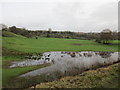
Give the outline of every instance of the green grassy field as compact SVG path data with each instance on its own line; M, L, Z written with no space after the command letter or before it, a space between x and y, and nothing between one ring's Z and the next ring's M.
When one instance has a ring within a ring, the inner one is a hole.
M37 39L33 38L24 38L8 37L3 37L3 47L8 48L6 49L14 50L27 53L41 53L49 51L118 51L118 45L114 43L117 43L117 41L112 42L115 44L110 45L106 45L97 43L91 40L92 41L87 40L83 40L71 39L67 39L51 38L41 38Z

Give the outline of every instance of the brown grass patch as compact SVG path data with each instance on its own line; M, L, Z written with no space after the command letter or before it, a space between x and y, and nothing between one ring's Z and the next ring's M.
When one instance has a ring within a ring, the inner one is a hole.
M74 45L79 46L83 44L76 43L72 43L72 45Z

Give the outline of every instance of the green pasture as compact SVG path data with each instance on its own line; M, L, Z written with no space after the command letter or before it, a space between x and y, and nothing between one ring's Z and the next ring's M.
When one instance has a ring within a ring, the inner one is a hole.
M108 45L97 43L92 40L82 40L72 39L68 39L52 38L41 38L37 39L33 38L25 38L9 37L3 37L3 47L11 50L14 50L27 53L41 53L49 51L118 51L118 43L117 45L118 41L116 40L115 40L112 42L113 44Z

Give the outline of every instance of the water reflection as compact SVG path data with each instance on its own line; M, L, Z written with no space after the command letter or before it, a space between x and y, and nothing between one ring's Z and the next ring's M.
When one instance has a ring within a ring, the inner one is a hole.
M113 52L99 52L99 54L102 58L106 58L110 57Z
M49 63L54 64L59 62L60 61L66 61L64 60L72 61L70 60L76 61L77 59L80 63L84 60L85 61L89 60L87 61L93 62L97 60L98 60L105 63L107 60L108 59L110 59L117 60L118 54L118 52L99 52L87 51L83 51L81 52L49 52L43 53L42 57L41 55L39 55L29 56L27 60L22 61L18 62L13 62L11 66L9 67L11 68L16 67L20 67L29 66L42 64Z
M112 63L120 61L120 59L118 59L118 52L94 52L90 51L88 52L84 51L86 52L48 52L44 53L42 57L40 57L44 59L40 59L46 61L45 63L51 63L51 66L46 67L41 69L35 70L22 75L21 76L21 77L28 76L34 76L44 74L46 74L44 73L48 74L52 72L57 71L64 73L62 74L67 74L72 72L72 74L74 70L74 73L84 71L84 70L96 67L105 66L103 65L114 64ZM105 56L106 55L108 56Z

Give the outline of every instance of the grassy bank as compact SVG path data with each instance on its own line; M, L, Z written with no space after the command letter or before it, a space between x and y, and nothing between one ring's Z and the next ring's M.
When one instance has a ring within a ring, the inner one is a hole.
M9 68L5 69L6 68L2 69L2 76L3 76L2 78L3 82L2 80L3 84L3 87L5 87L9 86L9 82L13 81L16 77L20 75L28 72L33 70L45 67L49 65L50 64L44 64L35 66L23 67L11 68L7 69Z
M34 70L48 66L50 64L45 64L34 66L19 67L15 68L9 68L9 64L10 66L11 62L16 61L20 61L25 59L25 57L23 56L16 55L18 56L10 55L12 56L8 55L10 56L3 56L2 59L2 68L3 66L2 71L2 83L4 88L10 85L9 84L9 83L14 80L14 79L20 75L28 72Z
M74 76L68 76L52 82L43 83L36 85L36 88L117 88L119 87L118 78L119 80L120 69L119 71L120 66L119 68L120 62L119 64L115 64L107 67L103 67L95 70L90 70L82 73L82 74Z
M67 39L51 38L41 38L37 39L33 38L25 38L9 37L3 37L3 47L8 49L11 50L15 50L20 52L29 53L41 53L49 51L118 51L118 44L115 44L119 41L113 41L113 44L109 45L105 45L103 44L97 43L91 40L92 41L88 40L83 40L71 39Z

